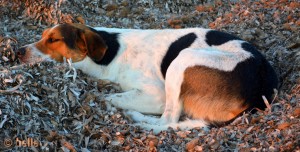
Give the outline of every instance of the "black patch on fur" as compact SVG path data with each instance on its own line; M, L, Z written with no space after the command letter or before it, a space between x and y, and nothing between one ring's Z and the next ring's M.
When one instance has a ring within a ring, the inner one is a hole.
M103 65L107 65L111 63L111 62L116 56L120 47L120 45L118 41L118 37L119 33L109 33L105 31L98 31L94 29L91 28L92 31L95 32L100 35L105 42L108 48L104 56L100 62L95 62L98 64Z
M206 43L210 46L215 45L221 45L229 41L234 40L241 40L241 39L233 35L223 32L212 30L208 32L207 31L206 37L206 41L205 39Z
M195 33L190 33L181 37L177 40L172 43L169 47L169 48L162 61L161 66L161 71L164 78L165 78L166 74L166 72L168 68L171 63L179 54L183 49L187 48L194 42L197 37Z
M273 90L278 88L278 80L277 75L273 68L270 64L265 58L255 47L250 44L246 42L242 44L242 48L252 54L254 58L251 58L244 62L240 63L240 65L245 67L240 67L243 68L248 68L248 70L243 70L246 72L247 76L248 79L252 79L252 81L246 80L245 76L241 77L243 84L242 83L243 88L241 93L246 97L246 103L247 103L253 106L250 110L254 107L258 108L262 110L266 108L266 106L262 98L262 94L266 97L269 102L273 100L271 95L275 94ZM247 66L247 64L251 64L250 63L255 66ZM249 94L249 90L250 91L254 92L251 94ZM251 77L256 77L254 76L259 77L256 79ZM250 85L252 88L247 87ZM255 75L251 74L255 72Z
M74 27L70 28L71 27L67 24L62 24L61 26L60 24L60 29L61 33L64 38L63 40L70 49L76 49L77 45L76 47L76 41L79 35L78 32L79 32L77 28Z

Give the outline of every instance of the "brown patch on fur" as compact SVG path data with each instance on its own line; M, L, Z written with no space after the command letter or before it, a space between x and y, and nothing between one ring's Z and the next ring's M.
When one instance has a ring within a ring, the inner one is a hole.
M88 54L91 58L96 61L100 61L103 57L106 51L107 47L105 43L101 37L96 33L92 32L87 26L79 24L62 24L64 25L59 25L49 29L47 29L43 32L42 39L35 44L36 48L43 53L49 55L53 59L59 62L62 62L64 57L68 59L71 58L73 62L77 62L83 60Z
M183 101L184 111L186 114L194 119L203 119L207 121L212 123L216 122L221 123L232 120L249 107L244 105L244 99L239 96L240 84L236 83L230 74L230 72L224 72L209 68L201 66L194 66L186 69L184 75L184 80L181 87L181 92L180 97Z

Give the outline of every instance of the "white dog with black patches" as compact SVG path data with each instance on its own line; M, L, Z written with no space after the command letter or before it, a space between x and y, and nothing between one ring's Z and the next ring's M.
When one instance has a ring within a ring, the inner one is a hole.
M184 129L189 129L195 127L202 127L210 125L222 125L231 121L245 111L255 108L264 109L265 105L262 95L271 101L274 88L277 88L277 76L270 64L252 45L232 35L213 30L199 28L152 30L141 30L106 28L94 28L79 24L61 24L45 30L40 41L25 46L17 51L20 60L26 63L34 62L38 59L50 58L62 63L63 58L72 59L75 67L90 75L100 79L106 79L119 84L124 92L108 95L104 98L115 106L124 109L138 125L148 129L152 129L156 132L170 127ZM182 114L188 115L188 120L179 120ZM152 115L161 115L161 117L156 117Z

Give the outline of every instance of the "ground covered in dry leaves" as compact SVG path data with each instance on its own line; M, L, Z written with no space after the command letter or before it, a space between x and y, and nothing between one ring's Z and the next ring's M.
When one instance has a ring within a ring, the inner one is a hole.
M212 150L223 151L300 151L300 146L300 20L300 3L296 0L226 1L218 0L214 1L180 0L173 1L159 0L150 1L146 0L121 1L91 0L0 0L0 142L0 151L161 151L208 151ZM254 44L267 58L274 67L280 78L280 87L275 99L267 110L251 115L246 113L230 125L219 128L212 128L208 130L197 128L187 131L178 131L170 129L155 135L151 132L131 125L132 121L124 116L121 110L115 108L102 99L103 95L121 91L117 84L112 83L92 78L73 68L68 63L62 64L48 62L31 65L20 65L13 51L21 46L36 41L40 38L43 29L58 23L66 22L80 23L95 26L144 29L153 28L173 28L200 27L213 28L234 34ZM38 146L33 144L38 141Z

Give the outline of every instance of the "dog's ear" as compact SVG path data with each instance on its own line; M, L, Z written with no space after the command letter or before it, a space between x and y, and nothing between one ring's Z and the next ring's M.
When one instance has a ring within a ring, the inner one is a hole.
M101 36L94 32L89 30L85 30L79 29L78 33L79 37L78 41L77 39L77 44L78 48L82 50L86 50L87 55L93 60L96 62L100 62L104 55L107 49L107 46Z

